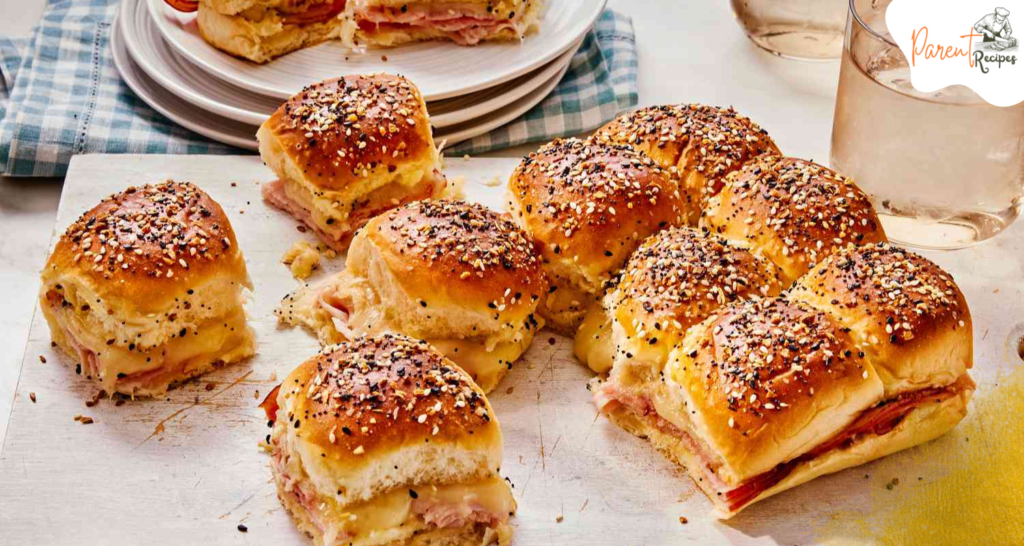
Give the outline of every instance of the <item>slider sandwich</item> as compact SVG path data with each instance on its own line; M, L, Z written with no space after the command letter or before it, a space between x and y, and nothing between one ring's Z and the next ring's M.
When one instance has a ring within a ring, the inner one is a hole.
M599 130L594 136L595 140L615 144L628 145L648 155L664 169L676 172L680 178L680 188L689 201L700 204L690 209L689 224L695 225L708 200L720 192L726 177L754 158L765 153L779 154L779 149L765 130L733 109L696 104L681 104L649 107L623 114Z
M541 298L547 293L547 283L531 242L514 223L482 205L447 200L414 201L375 218L357 233L348 254L345 270L316 285L302 289L286 297L277 312L282 322L305 325L315 330L324 344L390 331L424 339L468 372L486 393L493 389L527 348L545 321L535 314Z
M344 0L167 0L168 4L180 11L198 11L196 21L201 37L213 46L233 55L258 63L265 63L279 56L307 47L354 33L356 26L345 13L346 6L351 3Z
M542 0L485 0L453 1L447 0L433 1L429 0L408 2L403 0L349 0L350 13L358 28L353 45L394 46L410 42L439 39L452 41L461 45L475 45L483 41L499 41L520 40L538 26L542 8Z
M72 224L57 242L41 274L40 305L56 344L77 362L77 372L98 382L106 392L140 396L160 395L172 385L211 370L215 366L235 362L255 354L255 335L248 325L243 305L252 287L243 256L230 223L222 208L208 195L192 183L168 181L160 184L129 188L106 199Z
M541 303L541 313L551 327L567 335L574 334L588 308L604 293L607 284L645 238L666 227L684 224L694 203L689 203L681 193L676 175L660 167L649 157L628 146L572 138L554 140L523 160L511 176L508 185L508 208L514 221L538 244L540 258L551 285L550 292Z
M280 500L293 517L299 529L313 537L316 546L508 545L513 533L508 521L517 509L508 482L499 476L502 454L502 434L490 404L469 376L426 343L399 335L358 338L329 348L296 368L263 404L274 427L269 439L271 467Z
M818 164L800 159L764 154L746 163L742 169L728 176L721 191L709 200L700 220L702 228L755 250L775 264L784 285L788 286L830 255L843 248L887 241L882 225L867 195L849 178Z
M184 12L197 12L197 24L201 35L208 43L230 54L259 63L265 63L279 56L330 40L339 40L350 49L360 51L367 46L386 47L427 40L447 40L469 47L485 41L519 41L538 27L542 9L541 0L465 0L459 1L347 0L166 0L174 9Z
M613 288L602 299L601 304L592 306L576 335L574 351L578 359L600 375L614 369L620 381L649 380L663 368L669 353L690 327L702 321L720 307L744 299L779 295L783 288L776 269L771 262L742 247L739 243L688 227L671 227L651 236L632 255Z
M367 76L349 76L312 85L287 101L260 128L257 134L261 157L279 179L263 185L263 199L311 227L327 245L338 251L345 251L354 233L371 218L403 203L442 196L447 183L440 171L440 154L434 143L426 106L417 88L406 78L384 74Z
M723 306L703 322L690 328L661 371L645 380L619 381L614 372L609 380L595 387L595 403L620 427L645 439L686 469L711 500L719 517L727 519L754 503L825 474L837 472L934 439L950 430L965 416L975 385L968 373L973 357L972 324L966 301L950 276L925 258L885 244L845 248L820 263L787 294L776 298L754 299Z

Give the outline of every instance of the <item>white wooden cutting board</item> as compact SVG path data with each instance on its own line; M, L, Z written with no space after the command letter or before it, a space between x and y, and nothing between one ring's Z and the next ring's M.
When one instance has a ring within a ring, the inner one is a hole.
M0 461L0 544L308 544L277 501L265 454L257 446L268 430L258 402L298 364L318 350L316 340L304 331L278 327L272 313L278 301L297 286L279 258L294 241L311 236L297 231L295 222L261 202L258 184L273 178L257 157L79 156L71 163L57 220L57 234L105 196L129 186L171 179L195 181L224 206L235 228L256 287L249 314L259 337L258 355L250 361L224 369L170 392L164 399L128 402L118 408L108 399L89 409L83 404L99 389L75 374L70 360L51 348L46 324L37 309L26 349L13 412ZM819 527L851 510L869 510L876 485L864 475L919 475L926 484L946 471L928 457L928 445L852 470L827 477L765 501L723 524L709 517L710 504L681 471L665 461L644 443L598 418L585 385L591 374L572 358L570 341L544 331L491 398L505 435L505 473L511 479L518 504L516 546L566 545L597 546L700 544L804 544L816 541ZM928 255L953 273L973 309L976 341L976 378L985 392L1000 372L1020 364L1014 344L1024 331L1024 225L1021 221L1012 232L971 250ZM447 174L465 176L467 198L501 209L504 188L492 185L496 176L505 181L517 160L450 159ZM73 420L76 415L90 415L96 423L84 426ZM241 522L249 528L246 534L236 530ZM343 266L339 258L326 271Z

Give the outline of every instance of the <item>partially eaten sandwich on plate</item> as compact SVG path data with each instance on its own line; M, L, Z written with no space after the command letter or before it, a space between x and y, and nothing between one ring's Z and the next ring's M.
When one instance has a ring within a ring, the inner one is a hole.
M368 46L385 47L430 40L447 40L467 47L486 41L519 41L538 27L542 10L542 0L482 0L438 1L424 0L412 2L399 0L166 0L175 10L186 12L197 11L198 28L205 41L226 52L258 63L265 63L279 56L330 40L339 40L350 49L358 51Z

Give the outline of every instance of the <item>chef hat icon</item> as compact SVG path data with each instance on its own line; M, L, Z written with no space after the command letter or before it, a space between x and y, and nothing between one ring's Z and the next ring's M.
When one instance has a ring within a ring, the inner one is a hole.
M1008 17L1010 14L1009 10L1008 10L1004 8L1000 7L995 10L996 14L1000 16L1001 17Z

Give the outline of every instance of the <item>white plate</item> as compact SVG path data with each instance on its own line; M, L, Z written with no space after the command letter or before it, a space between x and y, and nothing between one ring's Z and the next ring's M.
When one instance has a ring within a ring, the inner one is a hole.
M257 94L227 83L198 70L170 47L161 37L145 0L123 0L121 9L126 15L120 19L120 28L126 48L133 61L155 82L184 100L203 109L237 121L258 126L281 104L282 99ZM432 126L443 128L462 123L487 114L514 102L547 82L568 64L578 47L578 42L565 53L547 65L504 84L461 97L428 103Z
M538 88L549 84L553 76L558 75L554 80L557 84L565 74L582 41L580 40L558 58L547 65L519 78L469 95L427 103L431 121L434 126L447 128L494 112L530 94L538 92Z
M492 113L456 126L446 128L442 131L437 131L434 136L436 142L446 140L449 147L455 144L486 133L504 125L524 114L543 100L553 91L569 68L567 63L560 71L541 87L506 107Z
M168 92L146 75L131 58L128 53L121 35L119 20L123 14L119 8L110 35L110 46L112 50L114 62L123 80L144 102L171 120L186 128L211 139L245 149L256 150L257 146L255 138L256 127L217 115L205 112L201 113L197 107Z
M259 149L255 137L257 125L245 123L208 112L202 112L194 105L163 88L143 71L132 59L125 46L120 20L123 14L120 9L115 17L110 44L113 52L114 62L126 83L143 101L176 123L214 140L249 150ZM539 87L515 101L483 116L435 132L434 138L438 142L446 141L448 146L481 135L501 126L518 117L540 102L553 90L569 68L567 63L553 76Z
M351 73L400 72L416 82L429 102L464 95L503 83L550 63L583 37L603 11L607 0L551 0L546 7L539 31L520 43L486 43L473 47L464 47L448 42L425 42L385 50L377 49L362 53L353 53L336 41L298 51L263 65L259 65L233 57L211 46L200 36L194 14L179 13L162 0L147 0L153 17L161 33L171 46L195 65L215 76L252 92L283 99L289 97L311 83Z

